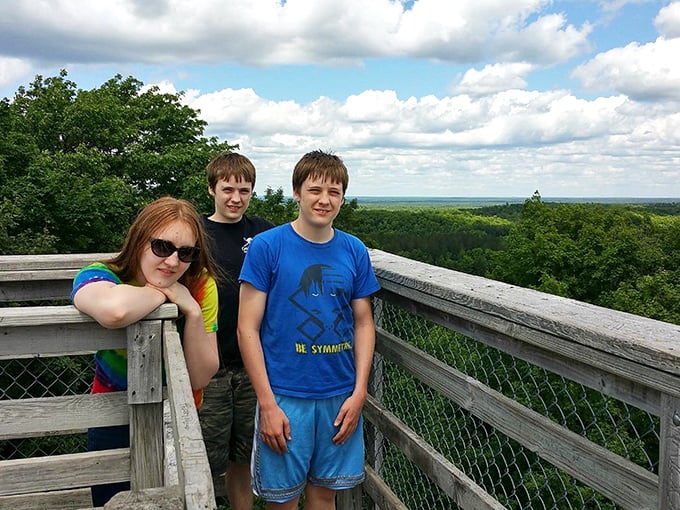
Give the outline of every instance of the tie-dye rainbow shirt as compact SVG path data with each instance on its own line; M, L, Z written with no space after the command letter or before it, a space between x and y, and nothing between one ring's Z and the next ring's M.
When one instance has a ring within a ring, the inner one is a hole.
M101 393L127 390L127 349L122 349L96 351L95 357L95 377L91 393ZM197 283L191 294L201 307L206 332L212 333L217 331L218 296L215 280L205 272L203 276ZM95 263L81 269L75 276L71 293L71 301L80 288L90 283L101 281L107 281L117 284L123 283L117 275L108 267L101 263ZM203 392L202 390L193 390L197 408L201 405ZM177 325L181 338L182 332L181 323ZM124 282L131 285L138 285L136 281Z

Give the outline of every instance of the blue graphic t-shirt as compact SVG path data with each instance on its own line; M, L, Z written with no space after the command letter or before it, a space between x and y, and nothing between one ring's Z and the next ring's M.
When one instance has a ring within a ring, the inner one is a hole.
M298 235L289 223L261 233L252 240L239 278L269 295L260 331L268 377L274 393L302 398L325 398L351 392L355 383L354 342L354 328L351 300L368 297L379 289L366 247L358 238L336 229L333 239L326 243L312 243Z

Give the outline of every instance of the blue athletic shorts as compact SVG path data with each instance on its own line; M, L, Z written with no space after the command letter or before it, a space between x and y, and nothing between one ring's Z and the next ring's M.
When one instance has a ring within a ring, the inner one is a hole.
M301 495L307 482L317 486L337 490L349 489L361 483L364 479L364 461L363 420L361 416L356 432L342 445L335 445L332 440L339 430L333 423L342 404L350 394L346 394L325 399L307 399L276 395L276 401L289 419L292 439L288 442L288 452L279 455L262 442L260 430L260 413L259 404L256 410L254 440L251 462L252 488L256 495L269 502L283 503Z

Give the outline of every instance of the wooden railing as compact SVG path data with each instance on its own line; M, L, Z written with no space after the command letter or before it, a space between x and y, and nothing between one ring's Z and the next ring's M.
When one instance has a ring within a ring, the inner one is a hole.
M680 510L680 326L655 321L421 263L372 249L371 258L382 288L375 301L378 329L374 381L364 414L367 421L367 478L362 488L342 493L337 504L340 510L362 509L362 499L367 497L384 509L403 509L402 487L387 485L385 477L395 478L379 453L386 441L393 445L460 509L503 508L498 495L478 484L472 473L467 473L440 452L442 445L429 444L408 426L402 409L390 409L382 402L384 389L378 365L385 362L412 376L498 434L502 434L622 508ZM526 362L660 418L658 473L643 467L595 443L423 351L401 338L415 334L395 327L382 311L387 307L395 308ZM84 255L69 267L63 261L73 256L55 256L36 262L23 258L0 257L0 301L7 301L19 291L30 297L35 282L51 289L50 274L36 275L37 268L50 264L55 281L73 277L76 268L102 256ZM197 436L177 434L177 442L186 437L199 443ZM6 478L0 463L0 488ZM90 338L89 348L96 348L97 338ZM59 323L47 325L47 329L59 328ZM0 340L0 352L4 352L4 340Z
M372 261L382 287L380 300L534 365L660 417L658 475L596 444L413 347L379 327L377 352L495 430L519 443L551 464L607 497L620 507L630 509L680 509L680 326L656 321L449 270L372 250ZM375 400L370 399L366 416L462 508L497 508L502 507L467 476L416 437ZM372 394L380 394L379 386Z
M113 330L105 329L70 305L0 307L0 360L89 354L100 349L128 348L128 392L0 400L0 440L80 433L90 427L130 425L130 448L0 461L0 508L70 508L91 507L88 486L129 480L132 492L154 498L179 495L186 509L216 509L211 477L180 339L174 324L177 314L176 304L165 304L142 320L124 329ZM0 301L20 302L42 298L65 299L77 267L84 265L82 257L31 258L0 257ZM168 389L163 386L163 365Z

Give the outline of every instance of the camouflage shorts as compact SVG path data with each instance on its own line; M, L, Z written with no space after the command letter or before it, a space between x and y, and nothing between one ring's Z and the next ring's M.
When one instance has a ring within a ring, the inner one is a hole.
M256 397L249 379L244 369L221 369L211 381L204 391L204 400L199 412L199 418L203 436L213 476L217 476L225 472L230 461L241 464L249 464L252 448Z

